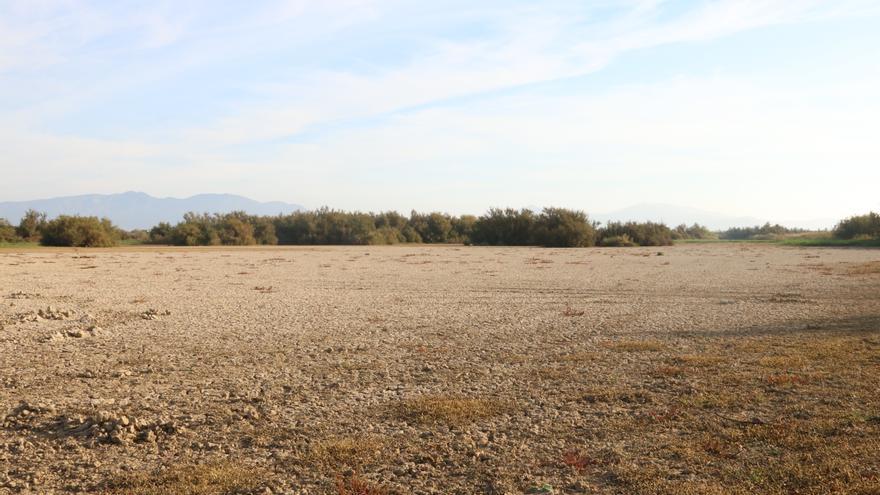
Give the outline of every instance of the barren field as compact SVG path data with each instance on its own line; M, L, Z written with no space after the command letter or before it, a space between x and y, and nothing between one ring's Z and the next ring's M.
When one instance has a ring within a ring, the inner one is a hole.
M340 247L241 249L0 250L0 493L224 494L228 493L355 494L633 493L703 494L880 493L880 250L818 249L756 244L719 243L624 249L570 249L446 247Z

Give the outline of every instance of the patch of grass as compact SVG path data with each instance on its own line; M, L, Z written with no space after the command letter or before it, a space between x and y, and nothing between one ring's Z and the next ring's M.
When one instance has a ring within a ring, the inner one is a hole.
M504 409L500 402L492 400L438 396L408 399L396 406L396 415L404 419L416 421L425 424L434 424L438 423L451 424L465 424L494 416L501 413Z
M578 400L582 402L593 403L615 403L620 402L634 404L644 404L652 402L651 396L646 392L641 390L610 386L592 387L583 390L579 395Z
M849 264L844 270L845 275L873 275L880 274L880 261L873 261L869 262Z
M676 365L704 368L718 366L726 361L723 357L715 355L697 354L690 354L688 355L682 355L672 358L672 362Z
M313 463L335 469L345 466L354 467L362 467L373 463L381 457L386 442L376 436L341 436L319 440L312 443L309 458Z
M261 487L262 481L268 478L268 472L253 466L227 461L220 461L210 463L170 468L156 473L148 473L138 472L124 478L119 478L111 482L106 492L115 495L228 495L253 492Z
M666 345L660 341L652 340L622 340L618 341L608 342L604 344L608 349L619 352L658 352L666 349Z
M346 478L338 477L335 487L337 495L390 495L390 492L384 487L365 481L355 474Z
M793 238L787 238L778 242L784 245L790 246L807 247L880 247L880 239L839 239L831 237L822 237L810 238L797 237Z
M762 357L759 361L760 365L767 368L782 369L790 370L791 369L798 369L804 367L806 364L806 360L801 356L793 355L795 356L787 355L777 355L775 356L768 356Z
M663 365L655 368L654 373L657 376L674 378L677 377L684 377L687 373L687 369L681 366Z
M37 242L11 242L13 243L0 242L0 249L5 249L7 248L12 249L29 248L33 248L40 247L40 244Z

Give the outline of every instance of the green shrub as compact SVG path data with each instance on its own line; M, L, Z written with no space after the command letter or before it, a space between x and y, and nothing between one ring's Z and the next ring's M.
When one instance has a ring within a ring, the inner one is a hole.
M263 245L274 245L278 244L278 238L276 234L275 226L271 219L263 217L252 218L251 223L253 226L253 235L257 243Z
M150 234L148 231L141 229L134 229L129 231L124 230L120 230L120 236L121 240L136 243L145 243L150 242Z
M491 208L488 213L479 217L474 224L470 243L481 245L521 246L534 244L535 216L533 212L527 209L517 210L509 208L505 209Z
M469 243L477 220L477 217L473 215L462 215L459 217L451 217L452 231L450 235L450 242Z
M0 243L8 243L21 241L22 239L17 235L16 228L13 226L5 219L0 218Z
M388 226L383 226L374 231L370 240L369 244L380 245L389 245L407 242L401 230Z
M120 231L107 219L100 219L94 217L67 216L63 215L55 219L47 222L42 226L40 244L47 246L83 247L109 247L117 245L120 237Z
M766 240L775 239L786 234L799 233L805 232L805 229L788 228L778 224L772 225L768 222L762 226L746 227L737 227L731 228L721 233L719 237L726 240Z
M553 207L545 208L537 218L534 225L535 231L533 235L534 242L538 245L548 247L586 247L595 245L596 232L594 223L591 223L584 212Z
M35 211L37 210L29 209L22 218L17 228L17 235L27 241L38 241L40 237L42 229L46 224L46 213Z
M240 218L233 216L226 216L217 226L216 231L222 245L252 245L256 244L256 240L254 236L254 227L246 221Z
M841 239L876 238L880 238L880 214L873 212L869 212L868 214L850 217L839 222L833 232L834 237Z
M718 239L718 234L709 230L708 228L697 223L692 224L690 227L683 223L672 230L672 235L674 240L707 240Z
M173 243L172 237L175 229L168 222L162 222L151 228L149 232L149 242L156 244L169 244Z
M633 243L642 246L656 246L671 245L673 241L673 237L672 230L664 224L660 223L648 222L641 223L635 222L610 222L603 228L599 230L600 245L606 245L603 241L608 238L619 237L626 235Z

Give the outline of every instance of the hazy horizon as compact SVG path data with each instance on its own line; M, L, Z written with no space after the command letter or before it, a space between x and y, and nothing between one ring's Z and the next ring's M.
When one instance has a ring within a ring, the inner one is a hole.
M427 6L394 1L351 0L316 3L278 0L244 4L123 2L11 2L0 6L0 144L0 202L85 194L143 191L157 197L186 197L208 192L235 194L258 200L357 210L408 210L480 213L493 206L553 205L603 213L645 203L675 204L733 216L794 220L843 217L880 209L880 145L873 135L880 109L880 67L876 63L880 6L868 1L675 1L647 0L583 2L444 2Z

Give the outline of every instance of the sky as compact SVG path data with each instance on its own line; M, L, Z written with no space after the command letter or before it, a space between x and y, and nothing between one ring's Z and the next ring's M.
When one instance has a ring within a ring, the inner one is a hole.
M449 1L357 0L148 1L0 0L0 201L134 190L176 198L209 192L241 194L256 199L358 210L438 210L453 213L480 213L490 207L559 206L601 213L640 203L671 203L728 214L773 219L838 218L880 209L880 4L874 0L645 0Z

